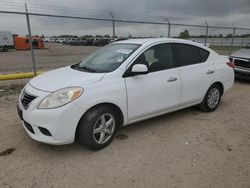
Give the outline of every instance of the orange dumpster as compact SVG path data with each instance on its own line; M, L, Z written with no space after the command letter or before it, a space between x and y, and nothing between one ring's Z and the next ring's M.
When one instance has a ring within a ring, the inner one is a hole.
M29 42L29 38L27 37L15 37L15 49L18 50L29 50L30 48Z
M18 50L30 50L29 39L28 37L15 37L15 49ZM44 48L44 44L42 38L37 37L33 37L32 40L32 44L34 49L42 49Z

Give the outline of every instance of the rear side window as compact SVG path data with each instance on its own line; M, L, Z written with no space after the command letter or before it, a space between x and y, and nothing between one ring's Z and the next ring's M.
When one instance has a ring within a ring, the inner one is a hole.
M209 54L209 52L203 49L199 48L200 54L200 58L201 62L205 62L208 58Z
M186 44L174 44L175 48L175 57L177 65L178 66L185 66L200 63L204 62L207 60L209 53L209 52L198 47Z

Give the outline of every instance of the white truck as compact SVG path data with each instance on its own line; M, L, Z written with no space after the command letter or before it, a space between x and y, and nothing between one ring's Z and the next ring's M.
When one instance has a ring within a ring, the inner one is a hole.
M0 50L4 51L4 52L9 51L7 50L14 47L13 39L13 36L11 32L9 31L0 31Z

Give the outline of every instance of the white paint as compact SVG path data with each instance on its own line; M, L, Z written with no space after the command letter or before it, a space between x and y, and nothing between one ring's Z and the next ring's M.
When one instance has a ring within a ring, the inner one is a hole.
M234 70L227 65L228 59L219 55L210 49L204 46L194 42L183 40L158 38L160 39L144 39L121 41L116 43L133 43L142 45L121 65L114 72L104 73L90 73L77 71L67 67L48 72L32 79L25 87L25 91L38 97L30 103L29 109L23 111L23 116L24 120L31 124L36 134L27 133L33 138L38 141L53 144L67 144L74 142L76 128L80 119L85 112L92 107L101 103L112 103L120 108L124 117L124 125L139 121L184 108L190 106L199 104L203 99L208 88L215 82L221 82L224 87L224 92L231 88L234 82ZM205 63L170 69L154 72L147 74L128 77L124 78L123 74L140 54L150 47L157 44L168 43L175 43L175 42L193 45L207 50L211 53L208 59ZM82 87L84 91L82 95L74 101L55 109L36 109L40 102L52 92L70 86ZM52 137L45 136L38 130L38 125L47 129L51 132ZM213 70L215 74L207 74L208 70ZM174 78L177 79L172 82L168 81Z

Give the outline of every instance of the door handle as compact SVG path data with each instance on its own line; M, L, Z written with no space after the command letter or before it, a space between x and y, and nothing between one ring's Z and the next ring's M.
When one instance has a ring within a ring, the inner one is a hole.
M214 70L208 70L206 74L213 74L214 72Z
M177 78L175 77L171 77L166 81L169 82L177 81Z

